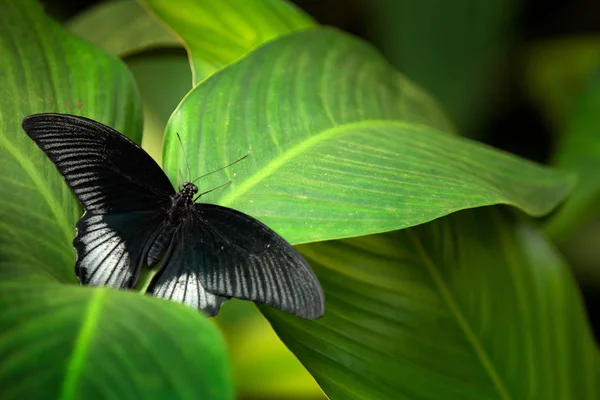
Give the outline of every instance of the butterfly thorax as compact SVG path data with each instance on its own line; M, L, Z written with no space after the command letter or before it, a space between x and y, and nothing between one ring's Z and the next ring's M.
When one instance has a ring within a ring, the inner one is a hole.
M174 233L181 222L185 217L190 215L194 207L194 202L193 197L198 191L197 187L192 183L187 182L183 185L181 190L171 197L171 203L167 213L167 220L154 240L148 251L146 262L149 267L154 266L161 258L171 243Z
M178 193L171 197L171 206L168 212L168 218L171 223L176 224L182 220L186 216L190 214L194 206L193 196L198 192L197 186L190 182L183 183L182 189Z

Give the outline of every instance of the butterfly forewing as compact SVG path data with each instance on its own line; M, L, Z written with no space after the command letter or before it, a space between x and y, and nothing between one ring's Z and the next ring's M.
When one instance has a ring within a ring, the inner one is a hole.
M135 143L111 128L86 118L59 114L37 114L25 118L22 125L25 131L53 162L72 191L86 210L101 213L119 213L133 211L156 210L168 203L169 199L175 192L167 177L153 159Z

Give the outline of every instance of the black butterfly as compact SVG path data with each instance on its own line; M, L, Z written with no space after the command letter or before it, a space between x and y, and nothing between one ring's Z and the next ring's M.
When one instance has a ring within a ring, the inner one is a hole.
M319 283L307 262L282 238L259 221L236 210L216 205L195 203L193 197L199 191L193 183L184 183L180 192L175 191L163 171L142 148L112 128L83 117L59 114L37 114L26 117L22 124L24 130L52 161L85 210L77 225L77 234L73 242L77 255L75 271L81 283L86 285L131 288L135 285L143 264L153 268L164 256L163 262L146 291L150 294L180 302L199 309L212 316L217 314L222 303L230 297L245 299L273 306L306 319L316 319L324 314L324 297Z

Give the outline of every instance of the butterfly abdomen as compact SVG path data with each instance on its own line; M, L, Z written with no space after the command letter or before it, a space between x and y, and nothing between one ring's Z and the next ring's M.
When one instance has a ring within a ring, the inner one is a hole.
M166 252L172 240L176 229L186 217L193 213L194 207L193 196L197 191L197 187L191 183L185 183L181 191L171 196L171 204L167 211L167 219L164 224L164 227L153 242L147 256L147 265L150 267L154 266Z
M169 246L172 240L175 231L175 227L171 226L166 228L161 231L152 244L148 252L146 259L146 263L149 267L153 267L161 258L165 253Z

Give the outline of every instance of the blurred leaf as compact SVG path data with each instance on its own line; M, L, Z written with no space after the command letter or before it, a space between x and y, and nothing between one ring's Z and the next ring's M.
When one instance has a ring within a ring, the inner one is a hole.
M331 399L478 399L596 399L600 397L600 356L592 338L578 291L560 257L538 233L529 226L510 222L495 207L460 212L421 226L388 234L299 246L315 270L324 289L327 303L325 316L317 321L304 321L267 307L261 307L278 334L309 370Z
M0 330L3 334L0 343L0 394L3 399L21 399L46 398L79 399L91 396L96 398L191 399L233 399L232 386L223 339L212 322L193 310L178 304L128 292L104 288L85 288L53 283L33 283L29 281L0 281Z
M191 73L187 56L183 50L162 50L160 51L145 52L125 59L133 74L138 85L144 106L144 132L142 146L158 163L162 164L163 136L168 119L181 100L191 88Z
M554 164L566 170L575 172L580 176L572 194L567 201L552 218L547 227L547 231L556 241L561 242L567 239L574 230L594 218L600 216L600 153L600 69L589 81L588 86L581 95L565 133L560 140L556 154Z
M103 2L78 15L68 23L68 28L73 32L112 53L121 57L141 52L148 49L160 47L182 47L181 42L153 17L139 4L132 0L121 0L117 1Z
M517 9L515 0L492 0L482 1L460 0L448 1L378 0L370 3L371 9L368 28L375 44L396 67L438 99L464 133L473 134L484 114L486 107L493 105L495 100L491 87L502 67L502 58L510 38L510 29Z
M169 121L164 155L165 169L174 183L178 172L187 170L174 132L180 132L192 167L192 176L183 175L182 180L193 178L228 164L249 152L249 157L231 168L203 179L200 184L205 191L232 179L232 185L203 197L203 202L215 202L241 210L262 220L293 243L308 242L383 232L419 224L461 209L501 203L514 205L533 215L545 214L563 199L571 185L570 177L471 141L437 131L434 127L444 127L446 120L431 100L385 62L377 52L362 42L330 29L315 29L297 32L264 45L240 61L213 75L196 87L182 102Z
M39 5L30 0L19 2L0 0L0 106L0 174L2 181L0 199L0 293L0 398L81 398L92 393L113 396L160 398L173 395L179 398L229 398L233 396L223 343L213 325L200 314L179 305L114 290L81 288L57 282L75 283L72 242L75 232L74 224L82 212L53 165L21 129L21 121L27 115L38 112L60 112L84 115L112 126L139 142L141 130L140 100L130 73L116 58L70 34L43 14Z
M526 51L524 55L524 84L526 92L553 127L555 132L562 132L569 123L568 121L582 91L591 75L600 68L600 36L590 36L588 37L578 37L551 39L532 44Z
M183 39L189 53L194 82L197 83L225 65L235 61L254 48L277 37L294 31L308 28L315 25L311 18L293 5L283 0L230 0L226 1L210 0L180 0L175 8L171 0L140 0Z
M277 336L268 323L253 303L232 299L224 304L219 314L215 319L225 336L227 342L235 380L240 398L263 399L325 399L322 391L308 372Z
M563 239L559 244L561 252L565 256L579 283L584 291L588 289L591 297L600 295L600 245L600 218L596 217L586 221L573 232ZM600 319L593 317L599 313L594 312L595 307L591 304L589 307L592 323L596 320L600 324ZM566 207L570 207L567 203Z

